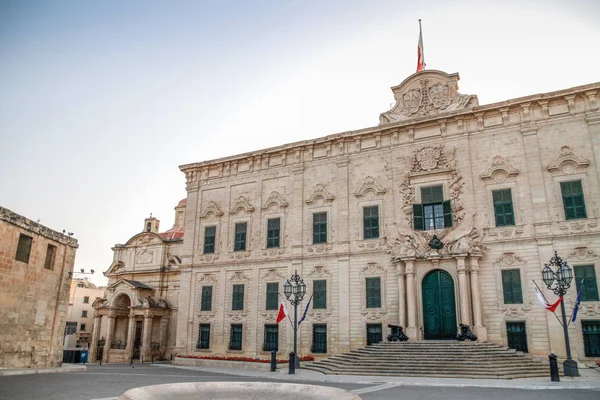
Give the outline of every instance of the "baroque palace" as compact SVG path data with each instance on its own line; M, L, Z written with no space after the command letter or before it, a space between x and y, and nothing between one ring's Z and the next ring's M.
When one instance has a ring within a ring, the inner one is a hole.
M329 356L385 339L390 324L403 326L410 340L454 339L459 324L469 324L479 340L498 343L537 355L566 354L562 327L554 316L538 304L533 281L537 282L550 303L557 297L543 285L541 270L556 252L572 266L575 277L564 300L569 316L575 305L580 280L584 281L578 319L569 326L573 356L584 361L600 356L600 304L596 277L600 276L600 83L479 106L477 96L458 93L458 76L431 69L415 73L392 89L397 104L379 117L378 126L179 167L186 177L187 196L175 209L175 224L171 230L160 232L157 218L146 218L142 232L113 248L114 259L105 275L110 279L106 299L96 299L91 360L102 357L105 362L123 362L132 358L168 357L173 354L266 357L272 348L284 355L292 349L293 330L289 322L275 323L284 283L296 270L307 285L307 294L298 311L302 314L311 295L313 300L298 331L299 355Z

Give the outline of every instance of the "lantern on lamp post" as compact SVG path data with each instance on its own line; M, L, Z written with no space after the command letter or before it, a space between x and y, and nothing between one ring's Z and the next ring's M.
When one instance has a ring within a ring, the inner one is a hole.
M293 351L290 355L289 370L289 374L295 374L295 369L299 367L299 361L297 355L297 331L298 327L297 314L297 308L304 297L306 293L306 285L301 277L298 275L296 270L289 280L287 280L284 285L284 293L286 297L294 307L294 320L293 329L294 333L293 346Z

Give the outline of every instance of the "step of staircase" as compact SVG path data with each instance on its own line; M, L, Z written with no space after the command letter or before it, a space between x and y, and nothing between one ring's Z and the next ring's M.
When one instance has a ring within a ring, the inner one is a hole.
M307 364L303 364L303 368L318 371L326 374L351 375L425 377L503 379L508 379L549 376L549 367L547 363L537 360L526 354L491 343L443 341L410 341L406 342L382 342Z

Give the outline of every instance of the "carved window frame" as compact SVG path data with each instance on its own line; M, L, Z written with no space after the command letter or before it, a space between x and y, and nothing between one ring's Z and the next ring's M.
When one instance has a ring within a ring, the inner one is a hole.
M229 229L230 231L228 235L229 240L228 249L230 253L243 253L251 251L252 237L252 218L246 215L238 217L231 217L229 223ZM246 223L246 238L245 249L241 250L235 251L235 230L236 224L240 223Z
M384 236L383 228L385 225L383 217L383 199L375 199L373 200L361 201L360 200L358 204L359 210L359 240L366 241L370 241L382 239ZM364 209L367 207L371 207L376 205L378 208L378 222L379 236L375 238L368 238L368 239L364 237Z
M312 270L306 277L305 281L308 283L312 291L314 287L313 281L326 281L326 308L316 308L310 307L308 314L313 320L319 323L326 322L331 315L333 308L333 292L332 288L333 282L333 275L325 266L317 265Z
M366 313L371 313L375 312L378 313L387 311L387 285L386 272L385 268L376 262L370 262L366 267L361 270L360 275L361 299L361 312ZM376 308L372 307L367 307L367 300L366 279L368 278L380 278L380 290L381 302L380 307ZM373 272L368 270L373 266Z
M309 245L317 246L331 244L332 242L332 222L331 224L332 216L331 207L320 207L318 208L312 208L308 214L310 230L309 231ZM314 243L314 214L319 214L321 213L326 213L326 221L327 225L326 229L327 237L325 242Z
M486 214L488 215L487 222L490 229L496 229L500 230L505 229L513 229L513 228L525 225L522 214L519 196L518 186L516 181L495 183L486 184L485 188L486 192ZM496 226L493 193L495 191L504 190L510 188L513 207L513 211L515 223L514 225Z
M265 212L262 217L263 219L261 237L261 249L264 250L281 249L285 247L285 240L284 242L285 234L285 212L281 211L275 212ZM277 219L278 217L280 221L279 234L279 247L272 247L268 248L267 245L268 225L268 221L272 219Z
M589 180L586 172L580 172L571 174L557 175L552 178L555 197L555 202L556 216L559 219L554 222L571 222L588 220L594 217L594 211L591 202L592 197ZM586 218L570 219L566 219L561 184L563 182L580 181L582 186L583 198L587 216Z
M531 303L529 296L529 288L527 284L527 262L515 254L513 253L504 253L500 258L493 263L493 266L496 283L496 297L498 300L498 306L505 308L511 307L514 308L528 308ZM513 270L518 269L521 283L522 303L504 303L504 297L502 275L502 271L507 270ZM508 256L513 261L511 262L507 261ZM517 317L522 319L525 317Z
M202 222L200 226L200 241L199 250L202 255L217 254L219 253L219 240L220 228L219 230L220 225L215 222L210 222ZM215 238L214 249L213 253L205 253L204 248L206 236L206 229L211 227L215 227Z

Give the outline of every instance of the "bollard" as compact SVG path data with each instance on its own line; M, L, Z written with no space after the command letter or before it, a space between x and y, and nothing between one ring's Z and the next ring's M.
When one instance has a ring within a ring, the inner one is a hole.
M559 373L557 360L557 356L553 353L552 352L549 356L550 367L551 381L560 382Z
M276 352L277 351L273 350L271 352L271 372L275 372L276 370Z
M290 352L289 355L289 374L295 374L295 354L294 352Z

